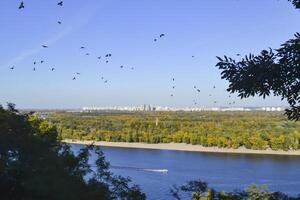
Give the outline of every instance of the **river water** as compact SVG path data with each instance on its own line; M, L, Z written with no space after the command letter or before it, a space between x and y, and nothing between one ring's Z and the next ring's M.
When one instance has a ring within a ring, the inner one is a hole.
M155 200L172 199L170 192L170 188L174 185L181 185L190 180L200 179L207 182L212 187L219 190L232 191L236 189L243 189L253 183L260 184L267 184L270 190L283 192L292 195L300 194L300 156L284 156L233 154L207 153L160 150L138 149L107 147L101 147L104 153L107 161L109 161L112 167L111 171L119 175L131 177L132 181L136 184L140 185L141 189L146 193L148 199ZM71 145L75 152L83 146L80 145ZM90 159L94 159L93 155Z

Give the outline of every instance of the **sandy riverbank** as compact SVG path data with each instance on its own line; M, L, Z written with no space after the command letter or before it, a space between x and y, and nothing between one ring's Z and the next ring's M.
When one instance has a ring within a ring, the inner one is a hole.
M293 155L300 156L300 150L294 151L275 151L270 149L266 150L255 150L247 149L243 147L236 149L232 149L213 147L204 147L200 145L195 145L180 143L165 143L157 144L137 143L115 142L108 142L100 141L96 142L92 141L67 140L65 140L61 141L63 142L73 144L93 144L99 146L111 147L128 148L154 149L163 150L189 151L196 152L200 152L223 153L246 154L255 154L278 155Z

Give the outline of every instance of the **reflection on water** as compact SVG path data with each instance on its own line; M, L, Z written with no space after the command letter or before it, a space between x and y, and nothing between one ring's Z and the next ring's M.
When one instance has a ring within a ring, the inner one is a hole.
M293 195L298 195L300 186L300 157L294 156L282 156L238 154L205 153L161 150L135 149L110 147L101 147L107 159L111 164L113 172L119 175L131 177L134 183L139 184L149 199L170 199L170 189L174 184L181 185L189 180L200 179L208 182L211 187L221 190L231 191L237 189L243 189L252 183L261 184L267 184L269 188L275 191L281 191ZM82 146L80 145L72 145L73 150L76 151Z

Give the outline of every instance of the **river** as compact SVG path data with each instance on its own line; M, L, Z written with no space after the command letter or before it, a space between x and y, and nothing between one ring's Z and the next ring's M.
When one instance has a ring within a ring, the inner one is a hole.
M243 189L252 183L261 184L267 184L269 188L274 191L280 191L292 195L300 194L300 156L285 156L233 154L207 153L160 150L139 149L108 147L102 147L103 152L110 163L112 167L111 171L119 175L131 177L132 181L140 186L150 200L157 200L172 199L170 192L171 185L181 185L190 180L200 179L207 182L212 187L219 190L232 191L236 189ZM76 152L83 145L72 145L72 149ZM95 158L92 155L91 159Z

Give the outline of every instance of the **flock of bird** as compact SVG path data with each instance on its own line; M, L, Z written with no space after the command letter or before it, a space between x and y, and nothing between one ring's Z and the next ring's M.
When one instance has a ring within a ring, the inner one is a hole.
M24 1L21 1L19 7L17 8L21 9L24 9L25 7ZM34 71L38 70L37 69L37 67L35 67L38 63L39 62L35 61L33 63L34 67L32 69ZM56 4L59 6L63 6L63 1L61 1ZM49 48L48 47L47 45L41 45L41 47L45 48ZM14 70L15 68L15 66L10 67L11 70ZM42 64L44 63L44 60L41 60L39 63ZM53 71L56 69L53 67L52 66L51 71ZM56 22L59 24L62 24L62 22L60 21ZM74 77L73 80L75 80Z
M98 60L105 59L105 63L109 63L110 59L111 59L112 55L111 53L108 53L103 56L97 56L97 58ZM86 56L90 56L91 55L90 53L85 51L85 49L88 49L84 46L81 46L79 49L82 51L84 51L84 55ZM80 72L76 72L73 77L72 80L76 80L81 74ZM19 9L23 9L25 8L25 4L24 1L21 1L19 7ZM36 64L37 66L38 62L36 61L34 61L33 64L34 66L32 70L35 71L37 70ZM58 6L62 7L64 2L63 1L59 1L58 3L57 1L57 6ZM101 81L102 79L104 83L108 83L108 80L101 76ZM48 45L41 45L42 48L49 48ZM121 65L120 67L121 69L125 68L124 65ZM15 66L13 66L9 69L14 70L15 68ZM51 71L55 71L55 68L53 67L52 66ZM62 24L62 21L57 21L58 24ZM40 64L42 64L44 63L43 59L41 62L40 60ZM131 70L134 70L134 67L130 67ZM161 34L160 37L163 37L164 35L165 34Z
M97 59L100 60L105 60L105 63L109 63L111 58L112 58L112 54L110 53L108 53L103 56L97 56ZM176 88L175 80L174 76L171 80L172 82L172 91L170 95L172 97L174 97L174 92ZM158 42L161 39L166 36L163 32L153 39L154 42ZM83 52L85 56L89 56L91 55L90 52L84 51L88 48L84 47L86 46L82 46L78 48ZM39 62L35 61L33 62L34 68L33 66L33 71L36 71L37 69L36 65L39 63L42 64L44 63L44 60L40 60ZM195 85L194 84L193 88L196 94L200 94L201 92L201 90ZM81 74L80 72L76 72L73 77L74 78L71 79L75 81ZM26 8L25 7L25 5L24 1L21 1L19 7L17 8L22 9ZM57 6L63 7L64 3L63 1L59 1L58 3L57 1ZM108 80L101 76L101 81L102 79L103 83L108 83ZM41 45L41 47L47 49L45 48L49 48L48 45L44 45L45 44ZM235 101L231 101L233 102L229 102L228 105L232 105L235 104ZM193 104L196 105L198 104L196 100L193 100ZM51 67L50 71L55 71L55 67ZM126 66L122 65L121 64L120 69L124 69L125 67ZM9 68L12 70L16 69L15 68L15 66L13 66ZM58 25L62 24L62 21L57 21ZM134 70L134 67L130 67L131 70ZM190 57L195 58L194 54ZM213 86L213 89L216 89L216 86ZM215 104L218 102L216 101L212 102ZM209 94L210 98L212 95L213 94ZM237 54L237 56L240 56L240 54ZM231 95L229 95L229 98L231 98Z

